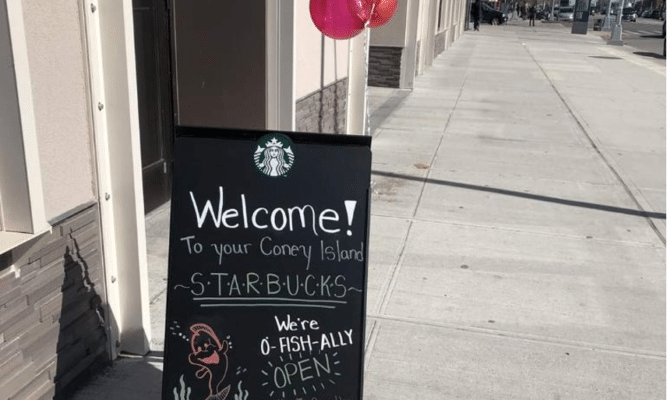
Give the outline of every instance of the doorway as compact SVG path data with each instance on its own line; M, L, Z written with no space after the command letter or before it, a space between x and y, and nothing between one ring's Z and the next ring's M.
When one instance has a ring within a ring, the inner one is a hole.
M171 50L169 0L133 0L133 11L138 100L141 146L144 203L145 213L152 211L169 200L171 193L171 172L174 123Z

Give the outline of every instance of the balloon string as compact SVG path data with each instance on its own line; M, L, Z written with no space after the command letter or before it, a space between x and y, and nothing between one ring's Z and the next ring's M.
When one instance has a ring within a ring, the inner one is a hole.
M369 16L368 20L366 22L365 21L364 28L367 28L370 23L371 20L375 9L376 5L377 4L373 3L372 6Z
M365 136L370 136L370 121L369 98L369 87L368 83L369 75L369 29L365 28L364 50L365 60L364 66L365 68L365 79L364 83L365 87L365 117L366 123L365 132Z
M369 59L370 37L370 30L368 27L369 24L375 9L375 3L373 3L370 14L368 19L364 25L365 35L364 43L365 61L365 116L366 121L365 136L371 136L370 118L369 85L368 86L369 74Z

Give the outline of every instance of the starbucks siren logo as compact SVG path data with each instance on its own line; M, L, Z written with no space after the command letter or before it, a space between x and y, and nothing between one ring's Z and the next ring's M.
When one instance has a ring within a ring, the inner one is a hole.
M254 153L254 162L259 171L268 176L276 177L286 175L289 169L293 166L294 160L294 154L291 148L291 141L285 136L280 134L264 135L260 140L257 148Z

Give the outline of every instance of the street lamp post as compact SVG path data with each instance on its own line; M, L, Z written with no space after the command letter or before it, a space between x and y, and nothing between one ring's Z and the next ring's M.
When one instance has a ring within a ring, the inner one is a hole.
M623 46L624 44L622 37L622 15L624 4L624 0L621 0L619 4L620 7L618 8L617 15L616 24L612 27L611 38L607 43L611 45L616 45Z
M552 0L552 7L551 12L550 19L554 19L555 15L554 16L555 4L555 0Z
M602 30L610 30L611 28L610 18L611 4L611 0L607 0L606 15L603 25L601 29Z

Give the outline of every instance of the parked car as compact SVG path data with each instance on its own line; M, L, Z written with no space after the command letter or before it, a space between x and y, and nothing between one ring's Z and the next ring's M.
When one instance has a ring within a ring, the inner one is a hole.
M561 7L557 15L557 20L560 21L573 21L574 14L574 10L573 7Z
M536 15L536 19L541 20L549 20L550 18L550 10L546 9L540 9L542 10L538 10Z
M655 9L651 11L649 18L656 19L661 19L662 17L662 11L658 9Z
M627 7L623 9L622 16L622 20L628 20L626 21L636 22L637 16L637 14L633 7Z
M499 25L503 23L507 22L508 18L507 15L491 7L487 4L483 3L482 6L482 22L490 23L492 25Z

